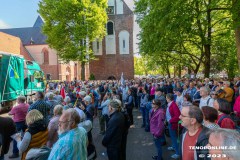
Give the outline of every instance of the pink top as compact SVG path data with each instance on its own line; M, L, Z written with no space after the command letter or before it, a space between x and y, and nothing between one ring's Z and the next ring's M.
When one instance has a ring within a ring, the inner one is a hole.
M11 111L10 110L9 114L13 115L13 121L16 122L20 122L25 121L27 113L29 106L29 105L25 103L21 103L17 105L18 106L13 107Z
M155 88L156 87L152 86L150 91L150 95L154 95L155 93Z
M233 110L237 112L237 116L240 117L240 96L238 96L235 102Z

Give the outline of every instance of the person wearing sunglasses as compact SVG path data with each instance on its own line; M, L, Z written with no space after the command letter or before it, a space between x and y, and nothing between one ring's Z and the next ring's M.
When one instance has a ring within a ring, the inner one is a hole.
M152 156L153 159L160 160L162 159L162 145L163 141L165 141L164 133L164 129L165 113L164 109L161 106L161 101L158 99L154 99L152 102L152 110L150 114L150 132L152 133L154 140L155 145L157 150L158 155L156 156Z

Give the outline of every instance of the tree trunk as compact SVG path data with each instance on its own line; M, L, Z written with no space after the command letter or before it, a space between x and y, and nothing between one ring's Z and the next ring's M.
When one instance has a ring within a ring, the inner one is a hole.
M239 70L240 72L240 27L237 27L235 30L235 37L236 41L237 51L238 65Z
M177 68L178 67L174 66L174 77L176 77L176 74Z
M167 69L168 78L172 78L171 77L170 71L168 65L166 69Z
M178 77L181 78L181 76L182 66L180 64L178 67Z
M211 35L212 31L211 20L211 11L209 8L207 11L207 24L208 28L207 29L207 41L205 45L204 44L205 54L205 59L204 64L205 70L204 74L206 78L207 76L209 79L210 71L211 64L210 66L211 52ZM208 4L211 5L211 0L208 0Z
M204 45L205 50L205 54L204 67L204 76L209 78L210 72L210 58L211 54L210 49L210 45Z
M85 78L85 62L81 62L81 80L83 80L84 82Z

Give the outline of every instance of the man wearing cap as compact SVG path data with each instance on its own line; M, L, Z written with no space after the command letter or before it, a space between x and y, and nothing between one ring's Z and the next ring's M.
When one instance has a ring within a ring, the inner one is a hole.
M121 146L122 146L123 137L125 125L125 120L124 116L121 112L121 108L119 104L116 100L111 100L113 101L110 101L108 108L109 109L110 119L107 125L106 133L105 134L102 141L103 147L104 145L107 149L108 160L119 160L122 154Z

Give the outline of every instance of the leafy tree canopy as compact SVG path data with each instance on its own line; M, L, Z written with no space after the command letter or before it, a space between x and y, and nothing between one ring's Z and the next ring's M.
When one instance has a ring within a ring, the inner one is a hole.
M62 60L66 61L73 60L84 61L88 61L93 55L91 50L88 44L98 38L100 39L104 37L106 31L105 27L107 20L106 7L107 9L107 0L42 0L39 4L39 13L43 18L45 23L43 27L43 31L47 36L47 42L50 46L58 51L58 54Z

